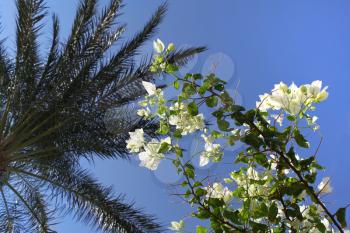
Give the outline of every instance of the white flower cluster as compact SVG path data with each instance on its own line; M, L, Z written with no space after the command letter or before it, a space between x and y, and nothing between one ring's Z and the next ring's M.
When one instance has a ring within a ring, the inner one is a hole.
M239 171L235 171L231 172L230 177L232 179L227 178L226 181L230 182L231 179L236 183L238 187L242 187L246 192L247 197L257 196L261 195L262 196L267 195L269 190L268 188L269 184L269 182L267 182L268 176L255 170L252 166L247 168L246 172ZM257 182L255 181L261 181L266 183L262 185L261 182Z
M181 130L181 134L184 135L190 134L196 131L197 130L203 130L205 126L204 120L204 116L201 113L194 116L191 115L188 110L188 106L182 103L180 103L180 105L177 101L174 105L169 108L172 112L176 113L172 115L169 117L169 124L172 125L176 126L176 129L180 129Z
M140 166L146 167L147 168L151 170L156 170L161 160L165 157L164 154L159 152L160 149L163 143L165 143L169 145L171 145L171 139L172 138L168 137L159 141L155 139L153 139L149 142L147 143L145 142L144 133L143 129L137 129L133 132L129 132L130 138L126 141L127 145L127 149L134 153L140 153L138 154L140 161Z
M209 186L204 188L207 192L206 197L207 199L211 198L215 198L222 199L225 203L227 205L230 203L233 198L233 194L232 191L229 190L228 187L223 186L221 183L217 183L217 182Z
M318 103L326 100L328 96L327 87L322 89L322 81L317 80L309 84L305 85L297 86L293 83L288 87L285 83L281 82L275 85L274 89L272 90L271 94L266 93L259 96L260 100L256 103L256 107L261 111L266 112L270 109L275 110L279 110L281 109L294 116L298 115L300 112L310 108L313 103Z
M171 225L168 229L173 231L177 233L179 233L183 232L185 224L183 220L179 220L181 221L173 221L172 220Z
M143 129L137 129L133 132L129 132L130 137L127 141L126 139L127 146L127 150L128 148L132 153L139 152L140 150L144 145L145 144L144 133Z
M197 130L203 130L205 126L203 114L198 114L194 116L191 115L188 110L188 106L185 104L176 102L174 105L169 107L169 110L173 113L169 117L168 121L170 125L175 125L176 129L180 129L183 135L191 134ZM148 94L148 96L146 96L146 100L140 102L140 105L145 108L138 109L137 114L142 117L149 118L151 115L150 109L146 105L151 105L152 106L158 104L158 108L163 107L161 108L166 108L165 103L163 92L159 88L158 90L153 83L142 81L144 87ZM164 119L167 117L163 110L162 114L157 113L160 118Z
M199 164L200 166L204 166L208 164L211 158L212 159L215 161L219 161L221 158L223 154L220 144L217 144L213 143L215 139L212 135L207 136L203 134L202 137L204 139L205 143L204 150L201 154L200 156L200 160Z

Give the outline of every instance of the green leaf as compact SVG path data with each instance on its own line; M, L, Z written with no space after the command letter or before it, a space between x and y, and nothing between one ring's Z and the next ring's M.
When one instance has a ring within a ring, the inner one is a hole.
M221 207L225 205L225 203L222 199L216 198L209 198L208 200L208 204L213 207L215 208L217 207Z
M343 228L346 228L347 227L346 218L346 208L339 208L335 214L336 217L339 222Z
M224 85L220 83L220 84L215 85L215 87L214 88L218 91L223 91L224 89Z
M268 217L269 221L274 222L275 222L278 212L278 208L276 204L277 203L273 203L269 208Z
M170 129L169 130L169 125L165 122L160 122L160 126L158 130L158 133L163 134L161 135L165 135L168 134Z
M217 123L220 130L224 131L228 131L229 126L229 122L222 118L223 119L217 118Z
M183 86L183 90L182 88L183 93L184 93L188 96L194 95L196 93L196 89L194 85L191 83L185 83Z
M188 111L192 116L196 116L198 113L198 107L197 105L194 101L189 104L188 105Z
M182 157L183 156L183 152L181 148L179 146L175 146L174 149L177 156Z
M161 145L161 146L158 151L158 153L164 153L168 151L169 149L169 144L165 142L164 141Z
M213 95L214 96L211 96L207 98L206 99L206 104L207 106L212 108L213 107L217 106L218 102L218 98L217 97Z
M241 139L241 141L251 146L252 146L257 149L263 144L262 139L260 138L256 135L252 133L248 134Z
M300 134L299 130L295 129L294 132L294 137L296 142L299 146L304 148L308 148L310 147L309 143L304 137L302 134Z
M196 229L196 233L206 233L207 231L207 229L205 227L201 226L197 226Z
M178 80L175 80L173 83L173 85L175 89L179 89L180 88L180 84Z
M265 154L261 153L254 155L254 159L257 163L266 168L270 165L269 164Z
M220 96L222 103L230 105L234 104L234 102L230 95L225 91L224 90L224 94L223 92Z
M180 129L176 129L173 134L174 137L177 138L182 138L182 130Z
M194 188L199 187L203 185L201 182L196 181L193 185Z
M208 211L201 208L199 208L197 213L194 213L194 216L200 219L206 219L210 218L210 213Z
M212 115L216 117L217 118L221 118L222 117L224 112L223 109L224 108L221 108L217 110L213 112L212 111Z
M166 72L170 74L174 73L174 72L178 71L179 68L176 66L172 64L167 64L166 67Z
M185 175L188 177L193 179L194 177L194 173L193 169L187 168L185 170Z
M253 232L261 233L264 232L268 232L268 226L264 224L251 221L250 220L250 224L251 224L253 228Z
M197 80L202 79L202 74L198 73L194 74L192 76L194 80Z
M243 111L246 109L242 106L238 105L230 105L229 110L229 111L233 113Z
M288 115L287 118L288 120L293 122L294 121L296 120L296 117L291 115Z
M199 197L204 196L207 192L207 191L201 188L197 188L199 189L196 189L195 193L197 197Z

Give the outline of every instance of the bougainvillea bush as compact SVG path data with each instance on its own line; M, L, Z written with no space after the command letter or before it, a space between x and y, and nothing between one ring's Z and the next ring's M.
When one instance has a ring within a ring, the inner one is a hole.
M346 205L332 212L323 200L324 196L332 192L330 177L323 177L321 183L316 183L317 173L325 168L317 162L317 150L313 152L306 136L320 129L315 114L316 106L328 98L327 87L322 87L322 81L317 80L311 83L298 86L292 82L289 86L282 82L275 85L271 92L260 95L255 108L247 110L242 106L237 105L225 88L226 83L214 75L189 74L178 76L178 67L165 59L174 49L174 45L170 44L166 47L159 39L154 42L155 53L151 72L167 73L174 89L182 90L176 99L165 99L162 89L157 88L155 84L148 82L142 82L148 94L139 102L140 108L136 114L145 119L159 122L158 138L147 138L141 128L129 133L130 137L127 141L127 147L132 153L136 153L140 160L140 165L154 171L162 161L167 159L172 161L178 172L185 177L181 184L183 191L181 196L193 210L192 217L203 220L203 225L195 227L197 232L346 232ZM192 158L199 155L199 166L222 162L224 144L233 145L239 141L246 145L242 151L235 154L231 172L223 179L210 183L198 176ZM200 133L205 149L185 160L184 153L189 153L181 147L181 141L196 133ZM176 232L186 232L186 219L172 222L169 228ZM210 115L201 113L204 107L210 110ZM216 124L217 128L213 129L209 124Z

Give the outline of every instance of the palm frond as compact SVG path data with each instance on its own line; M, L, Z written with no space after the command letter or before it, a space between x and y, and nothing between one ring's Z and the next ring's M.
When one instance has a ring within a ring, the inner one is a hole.
M55 218L60 216L60 208L75 215L77 220L84 221L92 227L107 232L161 232L162 228L153 217L125 201L122 195L115 195L109 187L105 187L94 179L90 173L81 169L79 162L84 158L92 161L96 158L128 158L125 142L129 131L142 127L147 135L154 136L158 126L156 121L147 121L137 116L129 104L138 100L146 92L141 84L141 80L152 80L157 76L149 71L152 60L146 56L140 57L141 47L154 35L165 14L167 5L161 5L140 31L124 43L120 42L126 26L116 20L121 13L122 5L121 0L110 0L109 4L98 14L98 0L80 0L71 31L66 41L62 43L59 38L60 26L56 14L52 18L52 36L49 50L46 56L42 56L38 41L46 11L44 0L16 0L18 9L16 42L17 42L16 56L12 59L6 52L4 42L0 41L0 225L0 233L41 233L52 232ZM176 50L167 58L176 64L183 65L195 54L204 51L203 47Z
M18 17L17 18L17 42L16 65L16 78L17 98L21 99L21 104L24 111L30 106L30 102L32 99L34 91L36 87L36 82L39 76L40 69L40 60L38 52L38 44L37 39L39 31L42 27L40 23L46 14L45 8L43 0L17 0Z

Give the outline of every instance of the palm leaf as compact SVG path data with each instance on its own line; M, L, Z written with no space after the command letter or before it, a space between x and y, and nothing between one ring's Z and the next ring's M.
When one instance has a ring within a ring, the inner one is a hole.
M129 104L138 100L145 92L141 84L141 80L152 80L157 76L149 72L151 61L147 56L141 57L141 48L155 33L166 12L166 4L161 5L140 31L127 41L121 42L122 36L126 28L126 24L115 23L121 13L122 5L121 0L112 0L101 12L97 11L98 0L80 0L70 34L64 43L59 40L59 21L56 15L52 15L52 36L46 57L41 55L38 39L43 25L42 20L47 14L44 0L17 0L18 15L16 40L17 44L16 54L13 59L7 54L4 43L0 40L0 227L0 233L39 232L37 233L51 232L56 218L65 213L72 213L77 219L105 232L161 232L162 228L153 217L131 204L126 203L122 195L115 195L110 187L105 187L94 179L90 173L82 169L79 164L82 158L93 160L97 157L102 158L128 158L125 142L129 131L142 127L148 135L155 136L157 122L147 121L137 116ZM203 47L176 50L167 58L176 64L183 65L195 54L204 51ZM118 125L128 125L127 129Z

